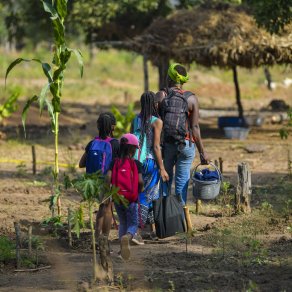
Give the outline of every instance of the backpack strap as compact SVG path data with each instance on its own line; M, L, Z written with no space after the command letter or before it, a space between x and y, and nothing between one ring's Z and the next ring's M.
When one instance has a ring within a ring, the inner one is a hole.
M189 135L189 147L191 147L192 139L192 132L190 124L190 120L188 116L187 118L188 123L187 121L187 123ZM188 99L191 95L195 95L190 91L184 91L183 94L185 97L187 101Z
M99 141L103 141L107 143L109 143L109 144L111 148L111 153L112 151L112 146L110 142L114 139L110 137L108 137L105 139L101 139L101 138L97 136L96 138L95 136L95 140ZM104 174L104 172L106 161L106 156L104 152L103 154L102 165L101 169Z

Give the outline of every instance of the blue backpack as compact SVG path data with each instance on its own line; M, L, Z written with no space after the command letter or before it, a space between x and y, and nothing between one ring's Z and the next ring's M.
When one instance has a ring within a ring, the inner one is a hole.
M106 174L110 166L110 164L112 160L112 147L110 142L113 138L107 138L104 140L98 137L97 137L92 141L87 153L86 162L86 173L93 173L99 170L101 170L103 174Z

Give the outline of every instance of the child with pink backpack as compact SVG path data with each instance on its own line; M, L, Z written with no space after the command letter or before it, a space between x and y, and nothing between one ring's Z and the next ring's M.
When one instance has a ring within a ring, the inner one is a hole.
M121 257L126 260L130 258L130 242L135 234L137 233L139 223L138 220L138 194L143 190L142 168L142 164L133 158L137 149L139 146L139 142L135 135L128 133L122 136L120 140L120 157L115 159L111 164L108 171L107 176L108 181L113 185L119 188L119 195L123 196L128 201L128 205L118 204L115 203L115 207L119 218L119 236L121 247Z

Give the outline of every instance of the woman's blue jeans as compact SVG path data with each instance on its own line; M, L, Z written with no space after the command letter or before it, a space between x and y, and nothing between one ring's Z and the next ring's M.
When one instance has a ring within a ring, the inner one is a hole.
M169 143L165 143L163 151L164 151L164 165L170 179L169 186L171 186L173 179L174 169L175 165L175 194L179 196L183 201L185 205L187 201L187 197L188 185L190 177L190 171L193 160L195 156L195 144L192 142L190 147L189 142L190 141L186 140L186 144L184 148L180 150L178 149L178 145Z

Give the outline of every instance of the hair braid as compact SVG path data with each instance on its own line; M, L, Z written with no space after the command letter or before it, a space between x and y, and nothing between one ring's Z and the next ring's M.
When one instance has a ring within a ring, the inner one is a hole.
M141 105L141 110L140 114L141 122L141 133L139 141L139 144L140 148L143 146L145 135L147 140L149 139L151 132L151 117L153 116L157 116L157 113L156 108L154 103L154 99L155 95L154 92L148 91L146 91L146 92L142 94L140 101Z
M100 138L105 139L111 135L112 127L112 120L110 116L106 113L101 113L97 121L97 126L99 133Z

